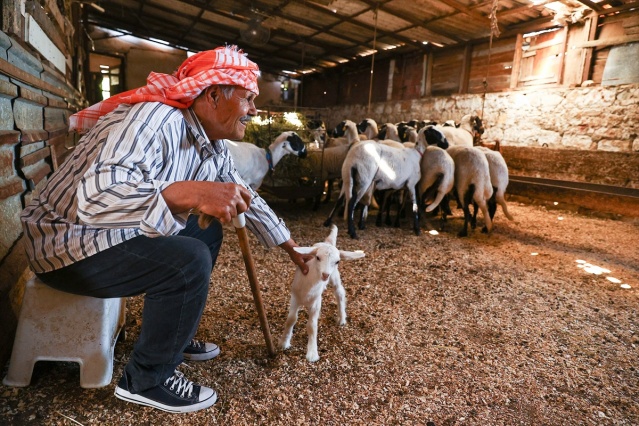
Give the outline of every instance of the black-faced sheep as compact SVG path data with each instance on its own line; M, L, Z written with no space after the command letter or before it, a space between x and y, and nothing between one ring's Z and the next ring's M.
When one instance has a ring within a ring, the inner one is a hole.
M288 131L280 134L269 147L268 150L258 147L252 143L242 142L226 141L226 144L234 161L237 170L247 185L251 186L254 190L258 189L267 173L274 168L277 163L287 154L292 154L304 159L307 154L306 146L300 137L293 131Z
M510 220L514 220L513 216L508 211L508 210L505 198L505 192L509 182L508 167L502 155L498 152L485 147L478 146L474 148L479 150L485 154L489 165L490 178L494 193L493 194L495 202L489 205L489 212L491 219L493 219L496 211L497 203L501 206L505 216Z
M464 213L464 222L463 229L459 232L459 236L464 237L468 235L468 226L470 223L473 229L475 224L469 208L470 204L478 206L482 211L484 219L485 225L481 232L489 232L492 228L492 221L489 212L488 204L493 194L493 188L490 179L489 165L485 155L480 151L472 147L452 146L447 149L448 154L453 158L455 166L455 188Z

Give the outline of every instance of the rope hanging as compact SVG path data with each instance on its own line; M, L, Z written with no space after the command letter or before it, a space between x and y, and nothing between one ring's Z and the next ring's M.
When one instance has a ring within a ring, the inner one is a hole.
M483 82L484 91L482 97L482 107L480 117L483 121L484 106L488 85L487 79L488 79L490 63L491 63L491 53L492 49L493 37L499 37L500 33L497 17L497 11L499 4L499 0L493 0L491 11L489 15L490 23L490 34L488 54L488 61L486 69L486 73Z
M371 62L371 72L369 88L368 108L367 109L368 114L370 114L373 84L374 64L376 49L376 40L377 26L378 10L378 6L376 6L374 14L374 31L373 48L373 52Z

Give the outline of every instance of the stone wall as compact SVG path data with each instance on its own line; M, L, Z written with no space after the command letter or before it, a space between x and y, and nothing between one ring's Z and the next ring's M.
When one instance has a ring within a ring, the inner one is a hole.
M488 93L483 101L482 95L454 95L447 97L431 97L407 101L382 102L373 104L369 113L366 105L354 105L334 106L326 111L325 120L330 128L346 118L356 121L369 117L380 123L416 119L430 119L442 122L451 119L458 121L463 115L475 112L481 115L482 109L485 129L484 141L491 143L498 140L503 145L530 147L547 147L553 149L567 149L633 152L639 152L639 84L601 87L537 89L495 93Z

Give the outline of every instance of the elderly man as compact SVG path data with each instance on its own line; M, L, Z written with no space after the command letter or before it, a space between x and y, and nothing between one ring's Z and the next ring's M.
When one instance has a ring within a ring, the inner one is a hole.
M177 368L184 359L207 360L217 356L219 349L215 344L201 342L194 339L206 301L210 277L222 240L222 225L241 213L246 212L247 226L266 247L280 246L305 274L308 270L303 257L292 249L297 246L285 225L258 195L242 183L223 139L242 139L247 122L256 114L254 100L258 93L258 67L233 45L199 53L186 60L173 75L151 73L146 86L110 98L72 116L70 122L71 128L86 133L69 159L51 177L39 195L26 207L21 216L31 268L47 285L66 292L102 298L145 295L140 334L114 394L120 399L172 412L196 411L213 405L217 398L215 390L190 382ZM217 218L207 229L199 229L194 210Z

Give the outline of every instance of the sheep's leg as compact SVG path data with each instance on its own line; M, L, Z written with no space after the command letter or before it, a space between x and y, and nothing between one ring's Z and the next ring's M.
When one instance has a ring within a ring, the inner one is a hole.
M367 216L367 212L368 206L364 205L360 203L359 206L360 210L360 214L359 218L358 227L359 230L364 230L365 228L365 220Z
M345 197L344 194L340 194L340 195L329 215L327 219L325 221L323 225L326 227L330 226L332 223L333 218L337 210L343 205Z
M377 227L381 227L382 226L383 216L387 208L387 202L388 190L380 190L382 199L382 202L380 207L378 211L378 214L376 219L376 223L375 223Z
M337 321L339 325L346 325L346 295L344 287L343 287L339 270L335 270L335 271L331 277L331 281L334 286L334 293L337 301L338 307L338 312Z
M476 227L476 221L478 210L479 210L478 207L477 203L473 201L472 203L473 209L473 213L471 217L470 225L472 229L475 229Z
M418 212L419 208L417 203L416 194L414 188L409 186L407 190L409 193L410 200L412 203L413 223L413 227L415 235L420 235L421 231L419 224L419 217Z
M313 362L319 360L317 344L318 324L319 315L321 310L321 297L319 297L312 305L308 307L308 319L307 328L308 340L306 357L308 361Z
M354 212L355 206L357 201L355 197L354 197L349 200L348 205L348 232L352 239L357 239L357 235L355 230L354 221Z
M468 188L464 195L463 203L462 206L464 214L464 224L462 229L459 233L458 236L462 237L466 237L468 234L468 226L472 219L470 211L470 205L473 200L475 189L474 184L470 184Z
M482 213L484 217L485 225L482 229L482 233L487 233L491 231L492 227L492 221L489 212L488 206L486 202L480 202L479 205L482 211Z
M289 348L294 326L297 321L299 308L300 308L299 304L295 296L291 295L289 311L287 319L285 323L283 332L280 338L279 343L280 348L284 350Z
M488 210L491 220L494 219L494 216L496 212L497 206L497 199L496 201L497 195L497 188L493 187L493 194L488 201Z

